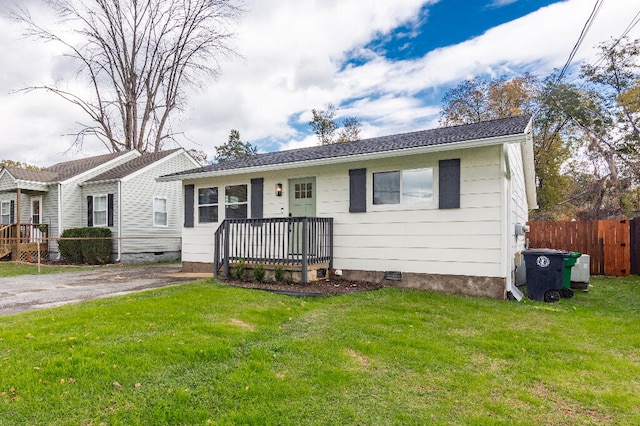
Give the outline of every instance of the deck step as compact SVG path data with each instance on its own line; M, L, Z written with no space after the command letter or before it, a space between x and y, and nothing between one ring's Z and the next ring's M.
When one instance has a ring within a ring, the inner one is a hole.
M11 254L11 249L1 248L0 249L0 259L2 259Z

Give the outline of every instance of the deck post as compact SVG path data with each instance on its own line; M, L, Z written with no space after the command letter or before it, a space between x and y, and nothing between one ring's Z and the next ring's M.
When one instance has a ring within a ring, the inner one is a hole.
M219 261L220 257L220 237L218 232L216 232L214 238L214 265L213 276L216 277L219 275L219 271L220 265Z
M229 257L229 252L230 248L229 247L230 242L229 221L225 219L222 224L224 231L224 245L223 250L224 256L223 261L225 278L229 278L230 274Z
M329 218L328 224L329 232L329 271L333 270L333 218Z
M308 234L308 218L304 217L302 220L302 269L301 273L302 273L301 279L303 284L307 284L308 282Z

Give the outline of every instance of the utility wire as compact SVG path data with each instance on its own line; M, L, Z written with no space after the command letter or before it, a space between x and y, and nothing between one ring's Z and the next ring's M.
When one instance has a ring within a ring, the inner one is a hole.
M560 73L556 79L556 83L560 82L574 58L587 33L591 27L604 1L605 0L596 0L596 2L589 17L585 23L579 37L570 54L567 60Z

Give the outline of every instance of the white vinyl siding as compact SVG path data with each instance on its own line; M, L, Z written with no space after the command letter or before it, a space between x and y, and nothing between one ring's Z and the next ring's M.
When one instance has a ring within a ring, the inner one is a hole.
M181 248L181 234L183 221L182 214L182 185L180 181L166 182L159 182L155 180L160 176L190 169L196 167L184 152L171 157L165 158L146 170L121 183L121 206L114 206L114 227L118 226L118 213L122 214L122 254L173 252L179 252ZM167 199L167 226L154 226L152 216L154 209L153 203L154 197ZM118 189L114 187L115 205L118 203ZM117 231L117 227L114 231L114 237Z
M495 277L504 277L505 261L502 245L505 226L502 218L505 177L500 145L486 147L331 165L215 178L193 179L182 183L204 187L232 185L249 182L251 178L264 178L264 188L274 188L276 183L285 182L283 191L286 196L292 188L288 188L288 179L316 176L316 217L334 217L334 268L348 270L389 271ZM438 208L437 202L418 205L373 205L373 173L397 170L431 169L433 174L432 200L438 200L438 161L460 157L461 171L460 208L444 210ZM199 226L185 229L183 237L183 261L211 263L213 246L212 242L216 227ZM349 169L366 168L367 206L366 213L358 214L349 213ZM277 197L274 191L264 191L264 218L288 216L288 196Z

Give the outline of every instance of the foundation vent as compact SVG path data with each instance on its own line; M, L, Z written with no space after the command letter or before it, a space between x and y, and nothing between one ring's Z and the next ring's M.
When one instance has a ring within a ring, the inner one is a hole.
M402 281L402 272L398 271L385 271L384 274L384 280L395 281Z

